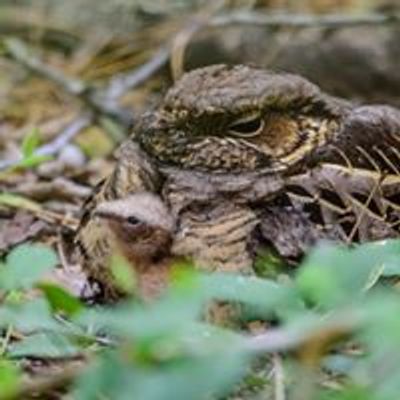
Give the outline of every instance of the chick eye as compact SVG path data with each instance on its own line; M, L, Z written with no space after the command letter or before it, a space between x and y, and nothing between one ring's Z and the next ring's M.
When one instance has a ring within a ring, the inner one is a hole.
M229 132L234 135L240 137L252 137L258 135L262 130L264 126L264 120L259 116L249 116L237 121L230 125Z
M129 216L126 220L129 224L133 226L137 226L137 225L141 224L141 221L137 218L133 216Z

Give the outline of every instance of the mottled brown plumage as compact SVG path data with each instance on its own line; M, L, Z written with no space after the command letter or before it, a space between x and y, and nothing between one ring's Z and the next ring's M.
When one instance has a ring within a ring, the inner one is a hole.
M218 204L211 202L198 210L194 209L181 212L179 229L175 236L172 251L175 255L189 256L195 261L198 267L211 271L252 273L252 255L250 249L252 234L259 220L255 212L248 207L221 200Z
M296 75L274 73L251 67L216 65L193 71L187 74L169 90L159 107L146 115L136 125L132 139L123 146L114 172L88 204L78 237L87 236L91 226L101 229L102 225L92 221L92 210L100 201L124 197L130 193L144 190L159 193L177 222L172 251L177 255L190 256L203 269L250 272L256 249L266 243L275 246L284 257L297 257L320 237L353 241L353 232L342 234L348 219L352 220L350 231L357 231L357 239L385 237L398 232L392 226L400 220L398 210L386 204L389 195L384 194L385 206L377 205L379 217L365 218L366 202L374 189L374 205L383 200L382 193L392 188L396 196L400 193L400 186L397 182L400 168L400 111L386 106L359 107L323 93L317 86ZM338 195L346 203L340 212L331 213ZM361 215L353 200L360 194L358 200L364 210ZM332 173L332 165L346 172ZM394 186L381 183L389 177ZM373 229L365 228L368 223L374 225ZM363 185L361 193L355 188Z

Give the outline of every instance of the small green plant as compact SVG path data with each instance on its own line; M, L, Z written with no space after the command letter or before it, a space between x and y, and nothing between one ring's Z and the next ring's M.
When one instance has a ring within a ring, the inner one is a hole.
M11 168L12 170L19 169L26 169L33 168L43 163L52 159L51 156L41 154L37 152L40 144L40 132L37 128L33 128L25 135L21 144L21 159Z
M387 241L348 248L343 246L321 245L309 254L291 280L283 284L261 278L219 274L205 275L182 269L176 274L170 291L157 302L144 305L130 297L113 307L88 307L57 286L43 282L43 274L56 265L56 257L52 251L42 245L24 245L10 252L0 270L0 290L4 299L0 311L0 326L3 331L0 366L0 399L25 398L28 390L17 362L23 357L63 358L67 366L54 379L55 383L71 381L70 391L73 398L87 400L103 398L156 400L225 398L235 391L242 393L243 398L276 398L271 389L275 384L276 360L280 360L281 385L287 399L354 400L392 400L398 398L400 386L400 296L395 286L386 282L395 280L400 272L400 240ZM205 306L215 300L243 304L243 325L234 330L217 327L202 320ZM257 335L250 334L246 326L253 319L266 329ZM42 294L28 300L14 294L28 291L36 287ZM79 356L83 360L79 366L69 367L67 362ZM259 378L253 368L266 369L265 377ZM32 382L28 389L35 390Z

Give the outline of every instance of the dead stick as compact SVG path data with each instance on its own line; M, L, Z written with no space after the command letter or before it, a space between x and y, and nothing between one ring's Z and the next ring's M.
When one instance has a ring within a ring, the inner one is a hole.
M297 329L289 327L271 330L266 333L255 336L248 339L245 346L248 349L257 353L271 353L294 350L302 348L311 344L315 347L318 342L318 347L324 347L344 337L349 335L358 329L363 322L360 316L348 313L337 316L328 320L312 324L306 329Z
M210 25L219 27L236 24L253 25L275 27L292 27L307 28L311 27L330 28L337 28L363 26L373 25L400 24L400 13L389 14L377 13L372 13L354 16L341 14L314 15L308 14L273 14L253 11L251 12L235 12L222 14L215 17L210 21Z
M167 47L161 47L154 55L149 61L135 69L124 74L119 75L112 79L111 80L105 92L105 98L114 99L118 98L128 91L138 86L144 82L160 69L167 64L169 58L170 52Z
M61 71L53 67L48 65L38 57L32 53L31 49L22 41L17 39L6 39L4 44L10 57L23 66L32 72L45 78L57 84L66 92L81 99L87 106L97 113L111 117L126 127L132 123L132 116L130 112L119 107L115 99L109 99L102 95L100 91L94 89L87 83L79 79L68 77Z

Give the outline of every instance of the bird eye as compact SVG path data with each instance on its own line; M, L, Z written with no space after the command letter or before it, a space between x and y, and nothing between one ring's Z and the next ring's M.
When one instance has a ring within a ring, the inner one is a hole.
M240 137L252 137L258 135L262 130L264 126L264 120L260 116L256 116L252 115L241 119L233 123L229 128L229 132L234 135Z
M141 224L141 221L137 218L133 216L129 216L126 220L129 224L133 226L137 226L137 225Z

